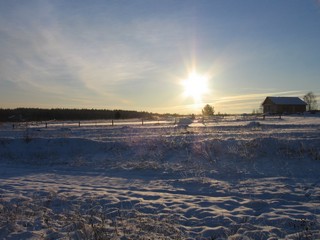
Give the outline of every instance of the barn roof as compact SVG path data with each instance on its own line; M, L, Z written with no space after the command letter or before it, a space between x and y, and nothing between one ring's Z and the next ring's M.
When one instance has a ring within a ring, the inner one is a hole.
M305 102L298 97L267 97L263 103L263 105L266 101L268 99L274 103L274 104L281 105L308 105Z

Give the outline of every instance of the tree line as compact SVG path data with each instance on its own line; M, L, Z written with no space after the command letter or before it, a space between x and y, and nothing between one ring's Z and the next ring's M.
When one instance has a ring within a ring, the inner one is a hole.
M39 121L62 120L88 120L121 119L130 119L134 118L153 119L154 115L153 113L127 110L110 110L88 109L62 109L58 108L54 109L28 108L4 109L0 109L0 121L4 122L9 121Z

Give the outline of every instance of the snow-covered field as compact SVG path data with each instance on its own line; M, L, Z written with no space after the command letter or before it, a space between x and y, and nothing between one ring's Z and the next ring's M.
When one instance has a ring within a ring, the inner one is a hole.
M233 118L217 119L207 124L193 123L187 129L168 124L134 124L109 126L96 124L52 125L46 128L42 125L17 126L13 129L11 123L1 123L0 128L0 239L234 239L320 239L320 116L285 116L281 119L268 117L264 120Z

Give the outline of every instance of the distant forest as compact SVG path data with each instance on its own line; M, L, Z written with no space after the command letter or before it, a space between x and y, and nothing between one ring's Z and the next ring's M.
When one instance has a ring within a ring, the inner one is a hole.
M86 109L51 109L29 108L17 108L15 109L0 109L0 121L4 122L11 121L38 121L61 120L88 120L111 119L129 119L136 118L149 119L153 119L160 114L155 114L147 112L143 112L124 110L108 110Z

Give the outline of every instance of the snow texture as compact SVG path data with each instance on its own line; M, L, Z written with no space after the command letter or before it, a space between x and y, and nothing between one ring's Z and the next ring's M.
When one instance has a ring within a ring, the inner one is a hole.
M264 120L245 117L233 117L219 118L205 124L194 122L181 129L173 124L132 124L109 126L93 124L48 125L37 123L12 127L12 123L1 123L0 128L0 239L231 239L320 239L320 117L314 116L285 116L281 119L269 117Z

